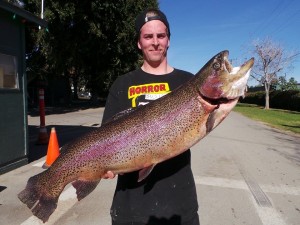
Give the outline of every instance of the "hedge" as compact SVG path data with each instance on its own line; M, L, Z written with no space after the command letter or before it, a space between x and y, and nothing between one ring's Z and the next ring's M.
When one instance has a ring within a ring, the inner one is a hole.
M296 90L282 91L274 90L269 92L269 100L270 108L283 109L285 110L300 111L300 90ZM258 91L256 92L252 92L246 93L245 98L241 98L239 102L244 103L255 104L261 106L265 106L265 92L263 91Z

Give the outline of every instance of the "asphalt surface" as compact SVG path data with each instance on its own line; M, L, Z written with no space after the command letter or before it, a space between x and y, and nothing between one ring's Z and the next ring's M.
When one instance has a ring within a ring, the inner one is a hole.
M300 217L300 137L282 132L271 128L259 122L253 121L236 113L232 112L225 121L205 138L192 148L192 166L196 182L199 205L199 214L201 225L299 225ZM44 224L32 215L30 210L18 200L17 195L25 186L28 178L44 170L42 166L45 161L47 146L35 144L38 136L39 124L39 118L36 113L32 112L28 117L29 126L30 160L29 164L4 174L0 176L0 223L13 225L26 224ZM102 180L96 189L91 194L81 201L77 202L73 187L67 186L60 197L57 208L46 224L91 224L110 225L109 210L114 190L116 179L112 180ZM56 128L58 139L60 146L90 130L100 126L103 108L92 108L94 109L54 110L49 108L46 112L46 125L49 132L52 126Z

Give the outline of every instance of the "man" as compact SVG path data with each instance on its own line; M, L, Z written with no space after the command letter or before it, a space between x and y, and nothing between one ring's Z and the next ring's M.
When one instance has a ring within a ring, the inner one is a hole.
M199 225L198 208L196 189L194 180L191 169L190 158L190 149L180 155L156 165L148 177L142 181L138 183L138 171L119 175L111 209L112 225ZM143 63L141 67L116 79L111 88L108 96L102 123L104 123L116 114L127 109L142 106L170 92L191 78L193 74L171 67L167 61L167 53L170 43L170 31L169 24L165 15L159 10L152 9L142 12L136 19L136 30L138 34L137 46L141 51L143 55ZM111 178L115 175L109 171L106 176Z

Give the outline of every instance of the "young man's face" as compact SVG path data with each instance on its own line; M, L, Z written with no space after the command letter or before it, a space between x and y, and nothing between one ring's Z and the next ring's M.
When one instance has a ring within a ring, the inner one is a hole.
M140 32L140 36L138 41L138 45L139 49L143 52L144 60L145 60L151 65L157 65L166 59L167 51L168 48L170 43L167 33L167 29L164 23L159 20L153 20L148 22L143 25Z

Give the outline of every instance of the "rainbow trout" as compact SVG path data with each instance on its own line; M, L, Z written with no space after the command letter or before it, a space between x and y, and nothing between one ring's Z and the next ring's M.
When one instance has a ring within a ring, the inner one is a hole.
M139 181L145 179L156 164L173 157L185 151L194 145L216 127L230 112L238 101L239 97L244 95L246 85L254 59L252 58L240 67L232 67L228 59L229 51L222 51L207 62L204 66L194 77L177 89L155 101L129 112L123 113L124 115L117 114L114 118L97 129L92 131L68 144L63 147L60 155L50 168L30 178L25 189L18 194L19 199L30 208L35 216L46 222L57 206L58 199L66 185L72 182L79 200L85 197L95 189L101 178L108 171L112 171L115 175L139 170Z

